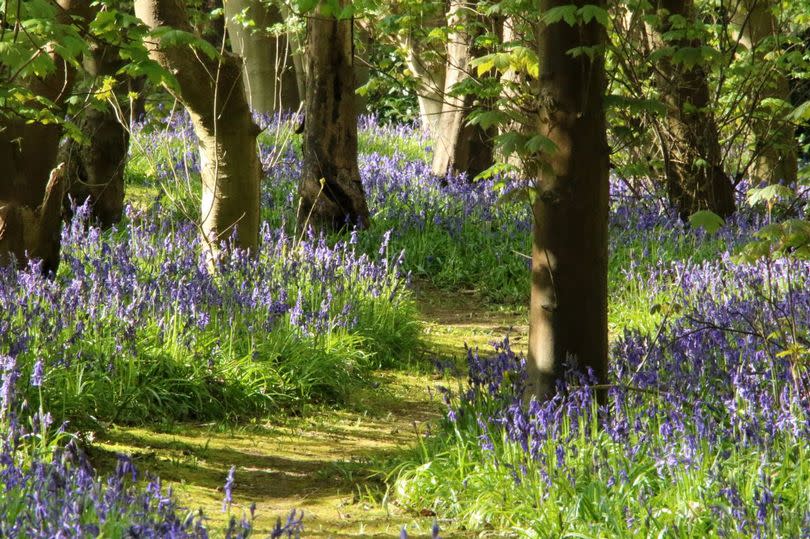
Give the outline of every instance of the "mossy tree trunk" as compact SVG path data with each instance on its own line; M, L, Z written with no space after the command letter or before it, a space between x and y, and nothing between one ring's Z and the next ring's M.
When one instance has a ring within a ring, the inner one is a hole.
M607 377L608 342L607 331L608 195L609 150L606 138L606 124L603 101L606 84L603 50L599 48L592 56L581 54L575 57L567 52L577 47L603 47L606 41L606 29L593 20L588 25L581 21L572 26L564 21L543 25L539 30L539 134L551 140L557 149L539 157L540 169L535 186L533 207L534 225L533 229L528 364L529 383L526 394L542 399L550 397L569 357L575 357L579 367L592 369L597 381L604 383ZM543 0L540 7L543 12L558 6L572 4L571 0ZM592 0L579 0L572 3L579 6L596 3ZM606 4L603 0L595 4L604 9Z
M261 171L256 140L259 130L254 123L244 92L241 63L238 58L227 53L220 57L211 59L187 45L162 45L159 40L147 42L151 57L175 75L179 86L178 96L188 109L198 139L201 160L202 196L201 218L203 237L210 255L216 256L221 242L235 235L235 246L256 251L258 243ZM180 0L135 0L135 13L149 28L170 27L188 32L192 31L184 3Z
M353 18L338 19L326 8L327 2L321 2L308 19L307 36L307 85L302 177L299 186L300 202L298 221L301 227L311 226L317 230L338 230L346 226L368 227L370 216L360 177L357 156L358 149L353 38ZM350 5L350 0L339 0L340 8Z
M699 210L710 210L724 218L735 212L734 186L724 170L718 130L710 105L709 91L706 73L700 62L689 64L683 61L675 61L672 54L662 54L657 64L656 84L667 109L664 125L664 160L667 192L670 202L684 220ZM687 29L673 27L675 20L685 20L689 24L695 22L693 0L659 0L658 5L658 22L650 33L654 47L660 50L673 46L675 50L698 49L702 45L698 39L689 37Z

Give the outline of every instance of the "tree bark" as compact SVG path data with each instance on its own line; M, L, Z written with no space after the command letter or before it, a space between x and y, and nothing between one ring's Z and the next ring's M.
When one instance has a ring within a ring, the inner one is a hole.
M682 62L674 62L671 55L663 55L657 66L656 82L662 99L666 106L664 159L667 190L670 202L684 220L699 210L710 210L724 218L735 212L734 188L730 178L724 171L717 126L709 105L709 90L705 71L700 64L687 65ZM664 39L665 34L673 30L671 17L680 16L691 23L695 20L692 0L659 0L658 7L661 20L650 33L656 48L673 47L677 49L701 47L700 40L683 37Z
M493 162L493 133L483 130L479 125L469 125L466 120L475 102L475 95L453 95L452 89L469 77L470 63L474 56L474 47L475 31L471 24L475 19L475 3L468 0L451 0L448 15L448 38L442 109L437 128L437 135L434 140L434 158L432 164L432 173L440 178L453 173L467 173L471 178L491 166Z
M298 110L300 101L292 50L286 33L275 35L269 30L273 25L283 23L282 14L274 4L259 0L227 0L224 4L226 22L232 51L243 59L245 88L249 105L254 112L271 113L283 110ZM255 22L255 27L246 27L233 17L238 17Z
M796 184L798 171L798 150L795 126L791 122L769 110L755 113L752 124L755 141L755 149L756 155L749 174L754 185L764 182L769 184L783 182L789 184ZM790 91L788 79L783 71L765 58L766 54L779 45L775 41L768 45L766 40L778 38L780 31L773 10L776 4L770 0L743 0L734 18L742 30L741 43L750 51L757 66L762 71L763 83L762 90L757 97L759 102L773 97L790 104Z
M103 228L109 228L122 218L124 203L124 175L129 145L129 128L122 122L128 122L130 115L130 100L124 95L116 101L119 111L109 104L103 109L87 108L77 122L86 139L79 141L70 139L60 149L57 161L65 163L67 191L74 203L81 204L90 199L92 218ZM94 47L84 61L85 71L92 77L114 76L123 63L114 49L102 44ZM117 85L128 88L128 78L118 76ZM66 199L67 215L70 209Z
M56 271L59 261L61 218L61 197L56 205L54 196L63 194L62 168L54 179L58 147L63 131L60 124L26 123L25 119L17 119L4 114L0 119L0 168L4 177L0 184L0 222L0 261L7 262L13 255L22 266L29 259L42 258L44 271ZM45 98L59 108L71 93L75 80L75 70L71 64L51 52L56 68L54 72L43 78L31 78L20 82L35 94ZM59 10L56 20L61 24L91 21L95 9L88 1L58 0Z
M567 52L576 47L604 47L606 40L606 30L593 19L588 25L580 22L574 27L563 21L541 26L539 36L539 134L549 138L556 146L556 150L540 157L540 171L535 186L529 342L528 366L529 382L527 393L543 400L554 394L556 382L562 377L566 358L575 357L581 369L591 368L598 382L606 383L608 354L607 321L608 193L609 154L603 101L606 84L603 52L601 48L591 57L583 53L575 57ZM571 4L571 0L543 0L540 7L544 12L557 6ZM594 4L593 0L576 0L575 5ZM595 5L605 8L605 0Z
M261 169L258 157L256 138L259 132L245 98L241 62L234 56L227 54L213 60L187 46L163 46L158 40L146 43L152 58L175 75L179 86L178 96L189 111L199 142L203 194L201 217L203 234L209 254L215 257L221 242L235 235L235 246L256 251L258 244ZM135 0L135 14L151 29L166 26L185 31L191 31L184 3L180 0Z
M440 122L443 106L443 96L445 81L445 65L437 63L425 61L425 54L417 37L410 35L400 42L406 51L406 61L409 69L415 76L418 82L417 96L420 118L420 125L434 140L438 140Z
M304 136L304 161L299 193L301 200L298 217L299 226L311 226L317 230L338 230L346 226L368 227L370 216L360 177L357 156L357 129L353 40L353 22L352 18L340 19L324 10L325 2L321 2L308 19L307 40L308 81L306 99L306 116ZM339 5L343 7L350 4L350 0L340 0Z
M65 183L64 165L60 164L49 175L40 205L34 208L14 202L0 202L0 265L5 266L15 260L19 267L24 267L29 260L41 260L43 273L50 274L57 270L60 258L61 234L62 219L61 214L62 201L65 194Z

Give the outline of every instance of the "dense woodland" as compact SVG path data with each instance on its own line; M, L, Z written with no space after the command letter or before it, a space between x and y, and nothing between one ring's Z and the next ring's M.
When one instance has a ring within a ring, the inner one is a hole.
M0 0L0 484L0 537L329 537L334 536L531 537L810 537L810 2L763 0L483 0L95 0Z

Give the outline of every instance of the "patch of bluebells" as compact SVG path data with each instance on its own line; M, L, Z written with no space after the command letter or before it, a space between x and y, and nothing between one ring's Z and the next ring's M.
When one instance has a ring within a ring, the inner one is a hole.
M85 221L86 209L78 209L72 224L63 230L61 271L52 279L42 277L35 268L20 271L11 266L0 271L0 352L17 358L23 376L41 385L43 378L53 380L44 390L48 408L80 421L90 415L102 420L143 421L159 406L180 419L231 413L252 413L307 398L335 398L361 380L372 365L393 364L418 333L400 254L370 258L349 241L332 242L311 234L298 239L264 225L260 250L254 258L236 250L222 261L219 272L211 274L201 253L198 230L191 224L161 220L159 210L142 213L127 209L127 222L113 234L103 234ZM161 385L149 377L164 381L167 393L150 403L149 398ZM140 395L133 392L141 385L145 388ZM308 377L296 378L303 368Z
M392 229L391 245L394 252L406 250L405 268L440 285L480 286L500 296L504 285L511 289L502 300L516 299L525 295L524 284L527 261L516 252L527 252L531 222L529 208L523 203L498 203L500 195L524 187L522 182L494 178L473 182L465 177L434 178L427 160L425 132L411 126L379 125L373 117L362 117L359 123L361 150L359 162L361 176L373 218L373 228L362 235L358 247L371 256L375 254L385 232ZM263 216L274 229L286 227L290 230L297 212L297 183L302 168L298 137L289 137L290 128L299 122L290 116L257 118L265 133L259 137L259 155L265 176L262 191ZM199 173L197 161L183 157L188 148L185 141L194 135L181 115L176 114L157 129L152 127L136 132L136 139L144 138L143 148L161 163L149 181L171 193L172 200L181 200L185 208L197 208L194 200L176 179ZM169 207L169 214L178 214Z
M468 387L457 395L444 394L448 407L446 429L478 445L484 464L508 472L518 490L522 484L539 490L544 504L577 504L576 498L589 495L625 500L617 510L631 527L652 534L667 528L688 535L710 532L722 536L809 536L810 524L810 370L785 352L794 343L806 348L810 339L810 262L791 260L738 264L726 256L717 261L694 264L675 263L666 271L654 272L654 279L678 279L686 306L678 317L664 323L659 335L630 331L613 344L606 405L596 404L593 377L570 364L555 396L547 402L522 401L526 378L525 359L511 349L508 339L495 344L495 353L489 357L468 349ZM599 534L618 532L603 527L609 516L598 512L571 524L575 529ZM668 506L667 492L677 492L684 509Z

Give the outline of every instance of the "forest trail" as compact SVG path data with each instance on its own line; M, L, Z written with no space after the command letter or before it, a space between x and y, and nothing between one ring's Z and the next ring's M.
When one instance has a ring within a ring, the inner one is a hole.
M372 474L376 464L412 449L431 421L440 417L444 408L434 388L442 383L430 367L432 359L452 360L461 365L465 357L464 342L485 350L489 342L509 333L520 349L524 347L526 316L522 311L496 311L483 304L475 293L448 293L420 283L414 289L424 326L424 349L417 352L418 366L405 371L383 371L377 376L378 387L356 394L349 405L336 410L319 408L306 413L304 417L276 418L269 422L231 427L220 425L173 425L163 430L117 427L97 436L94 445L99 463L113 458L113 451L131 454L140 470L160 476L166 485L171 484L184 506L195 509L202 506L215 530L229 517L222 509L223 485L230 466L236 466L233 514L238 518L256 503L255 537L265 537L279 516L283 518L294 508L304 511L305 537L397 537L403 525L412 537L428 535L434 519L406 512L388 501L383 482Z

